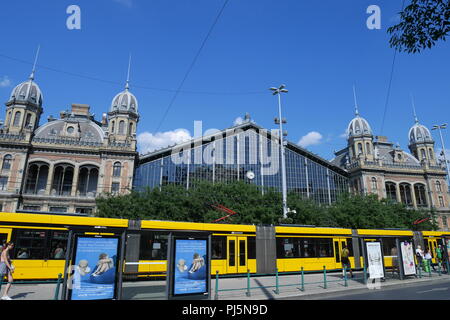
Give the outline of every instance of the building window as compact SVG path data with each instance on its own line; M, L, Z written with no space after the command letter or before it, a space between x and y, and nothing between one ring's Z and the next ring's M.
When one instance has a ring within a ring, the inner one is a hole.
M397 196L396 192L397 192L395 183L389 182L388 182L385 184L386 190L387 199L391 200L396 202L397 200Z
M367 154L371 155L369 154L371 154L371 150L370 143L367 142L366 145L366 150Z
M119 134L124 134L125 132L125 123L122 119L119 123Z
M120 187L120 183L114 182L113 181L111 188L111 192L114 193L119 193Z
M441 217L442 221L442 224L444 228L448 228L447 216L443 216Z
M408 206L412 205L412 202L411 189L410 185L405 183L401 183L403 184L400 184L400 194L401 202L406 205Z
M41 207L37 205L24 205L23 208L23 210L28 211L37 211L37 212L41 211Z
M129 126L129 135L132 135L133 133L133 123L130 123Z
M79 214L85 214L89 215L92 214L93 209L89 207L80 207L75 209L75 212Z
M439 196L439 201L440 207L444 207L445 206L443 197L441 196Z
M436 181L436 191L438 192L442 192L442 187L440 181Z
M422 207L427 206L426 196L425 185L421 184L416 184L414 185L414 189L416 200L417 206L421 206Z
M4 156L2 167L2 170L10 170L11 166L12 159L12 155L8 154Z
M27 114L25 125L26 129L27 128L30 126L31 128L31 114Z
M115 162L113 166L113 176L116 177L120 177L121 175L121 163L119 162Z
M433 159L433 151L430 147L429 152L429 156L432 161Z
M18 127L20 123L21 112L19 111L15 113L14 117L13 126L14 126Z
M6 191L7 189L7 187L8 177L2 176L0 176L0 191Z
M42 162L35 163L31 163L28 168L26 181L25 188L25 193L30 194L44 194L47 186L49 168L47 164Z
M113 134L115 129L115 121L112 121L111 133Z
M425 160L426 158L426 153L424 149L421 149L421 152L422 160Z
M363 152L362 144L360 143L358 143L358 155L362 154Z
M371 180L372 184L372 190L376 191L377 189L377 179L374 177L373 176Z
M66 213L67 211L67 207L62 207L57 206L53 207L50 207L50 212L62 213Z

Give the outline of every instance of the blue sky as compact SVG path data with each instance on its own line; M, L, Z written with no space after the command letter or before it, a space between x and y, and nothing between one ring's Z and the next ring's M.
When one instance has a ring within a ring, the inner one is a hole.
M309 142L308 149L328 159L333 158L333 151L344 147L347 141L341 137L354 114L352 85L356 85L360 114L368 120L375 134L387 135L389 139L407 149L407 133L413 122L410 93L414 94L419 121L428 126L449 121L450 92L448 55L450 43L442 42L432 49L416 55L397 54L389 102L383 129L382 122L394 50L389 47L387 28L396 23L402 0L376 1L352 0L347 1L249 0L230 0L164 121L160 124L168 105L225 0L70 0L30 1L2 1L0 5L0 29L2 33L2 45L0 49L0 99L5 102L15 85L28 78L37 45L42 46L35 79L44 93L44 113L40 123L46 122L49 115L58 116L60 111L68 109L72 103L88 103L98 119L109 109L113 96L124 89L129 54L132 53L131 90L138 99L141 118L138 129L142 146L159 146L187 136L186 128L193 135L194 120L202 120L204 129L229 127L248 111L256 123L267 128L274 128L273 119L277 114L277 102L267 89L285 83L290 92L283 96L283 108L290 140L297 143L302 139ZM81 30L67 30L67 7L73 3L81 7ZM368 6L374 4L381 8L381 30L369 30L366 25ZM0 117L4 117L4 105L0 111ZM441 147L435 132L436 146Z

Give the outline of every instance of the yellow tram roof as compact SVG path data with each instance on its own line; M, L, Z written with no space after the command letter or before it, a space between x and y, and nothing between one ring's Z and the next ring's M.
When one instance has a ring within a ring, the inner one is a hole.
M192 230L209 231L246 232L256 232L256 225L225 224L206 223L184 222L164 221L152 220L141 220L141 229L155 229L178 230Z
M68 225L81 225L98 226L119 227L128 228L128 220L126 219L101 218L95 217L73 216L61 215L37 214L12 213L0 212L0 222L29 223L49 224Z
M279 233L284 234L282 233L288 234L290 233L295 234L299 233L304 234L326 234L347 235L352 235L352 229L337 228L315 227L298 227L292 226L294 227L282 226L277 226L275 227L277 235Z
M413 236L413 231L405 230L396 230L376 229L357 229L358 235L366 235L381 236L385 235L394 236L398 235L399 236Z

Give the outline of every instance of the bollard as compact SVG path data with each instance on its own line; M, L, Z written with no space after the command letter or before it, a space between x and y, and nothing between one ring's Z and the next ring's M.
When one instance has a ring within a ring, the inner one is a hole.
M327 289L327 285L326 272L326 266L323 266L324 274L324 289Z
M364 284L367 284L367 272L366 267L364 264L363 272L364 280Z
M305 290L304 287L304 269L305 268L301 267L301 289L299 290L303 291Z
M246 296L249 297L251 296L250 289L250 272L248 268L247 273L247 289Z
M348 286L347 279L347 274L346 267L345 265L343 270L344 272L344 286L346 287Z
M58 273L58 276L55 292L54 300L59 300L59 294L61 282L62 276L61 272L59 275Z
M279 294L279 283L278 272L278 268L276 268L276 288L275 293L278 294Z
M418 269L419 273L419 278L421 279L422 278L422 274L421 273L422 269L420 265L419 265Z
M216 270L216 277L215 290L215 294L214 299L217 300L218 300L218 296L219 284L219 272L220 271Z

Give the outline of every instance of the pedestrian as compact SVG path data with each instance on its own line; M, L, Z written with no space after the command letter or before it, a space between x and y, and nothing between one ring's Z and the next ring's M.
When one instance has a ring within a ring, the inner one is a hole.
M416 254L417 264L418 268L421 268L424 260L424 255L423 250L422 250L420 245L418 245L416 249Z
M427 273L429 269L431 266L435 272L436 271L434 265L432 263L432 259L431 250L427 247L425 251L425 259L427 263L427 270L428 268Z
M448 266L449 260L447 248L446 244L444 243L445 244L441 246L442 260L443 271L444 273L448 273Z
M351 264L349 258L349 253L350 253L346 245L347 244L343 244L343 248L341 254L341 259L342 265L344 269L343 272L343 277L347 276L346 275L346 270L349 270L351 278L353 278L353 272L352 274Z
M443 252L442 247L440 243L436 248L435 250L435 254L439 269L440 271L442 268L442 250Z
M8 280L8 282L6 286L2 298L1 296L1 300L12 300L8 295L8 293L11 287L13 281L13 277L12 275L14 271L14 267L11 261L9 254L12 249L13 249L14 245L12 242L9 242L4 244L1 251L0 260L0 277L2 277L2 280L5 275L6 275Z

